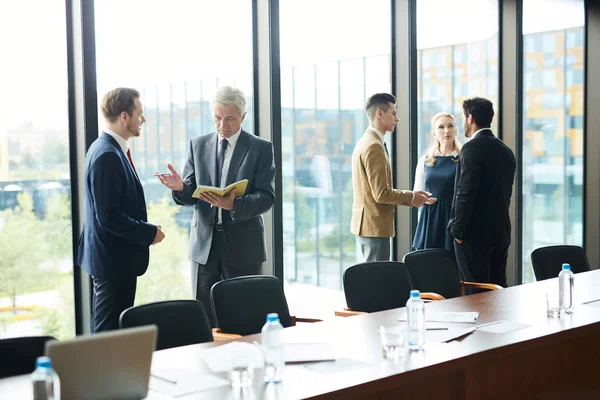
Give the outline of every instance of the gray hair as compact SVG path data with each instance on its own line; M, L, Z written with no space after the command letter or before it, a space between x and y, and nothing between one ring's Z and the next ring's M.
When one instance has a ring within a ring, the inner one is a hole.
M239 89L229 86L224 86L217 89L211 102L211 111L215 112L214 111L215 106L218 105L228 106L229 105L235 105L239 112L240 116L242 116L246 113L247 107L246 97L243 92Z

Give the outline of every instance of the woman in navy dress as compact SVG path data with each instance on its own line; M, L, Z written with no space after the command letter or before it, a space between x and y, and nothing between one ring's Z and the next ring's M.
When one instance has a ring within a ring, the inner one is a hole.
M444 248L453 251L453 239L446 229L449 220L454 192L454 184L460 149L460 144L456 141L457 131L456 119L450 113L442 112L435 115L432 119L432 130L433 142L431 146L418 162L415 177L414 190L423 190L432 193L432 197L436 197L438 201L430 205L426 205L420 209L416 233L413 245L413 249Z

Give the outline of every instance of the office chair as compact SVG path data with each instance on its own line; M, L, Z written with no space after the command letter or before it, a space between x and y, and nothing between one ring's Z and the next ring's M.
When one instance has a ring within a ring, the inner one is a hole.
M531 255L531 259L535 276L538 281L557 277L561 270L563 263L569 263L574 273L586 272L591 270L590 264L586 254L582 247L570 245L558 245L552 246L542 247L534 250Z
M406 254L403 260L409 272L413 285L416 289L438 293L446 299L457 297L465 295L465 288L477 289L494 290L503 289L499 285L487 283L471 282L461 281L459 275L454 253L446 249L437 248L435 249L426 249L413 251Z
M354 265L350 267L344 272L343 279L344 292L348 308L343 311L335 311L336 316L349 316L398 308L405 306L413 286L410 276L406 267L402 262L388 261L379 261L377 262L367 262ZM421 299L439 300L444 298L436 293L421 293Z
M253 334L260 333L268 313L278 313L280 321L284 328L293 326L298 322L318 322L320 319L298 318L290 315L289 309L281 283L277 277L264 275L256 275L232 278L217 282L212 286L210 296L214 319L219 333L235 334L243 336Z
M44 354L45 343L49 340L57 340L53 337L49 336L33 336L29 337L23 337L4 339L0 340L0 378L31 373L34 371L36 359Z
M196 300L174 300L168 301L155 302L128 308L121 313L119 323L119 328L128 328L154 324L158 326L158 334L156 350L166 349L186 345L213 341L213 335L208 318L201 302Z

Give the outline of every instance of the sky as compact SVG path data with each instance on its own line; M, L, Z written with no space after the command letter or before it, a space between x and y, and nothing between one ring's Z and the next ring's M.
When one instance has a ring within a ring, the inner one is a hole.
M171 0L167 3L144 0L96 0L96 53L99 94L118 86L140 87L176 83L211 78L215 84L234 83L246 91L252 90L252 37L251 0ZM53 129L65 128L67 119L65 0L0 0L0 93L0 133L28 121ZM309 65L337 60L389 54L390 49L390 0L280 0L281 67ZM417 0L417 48L425 48L482 40L495 34L498 28L497 2L492 0ZM524 0L524 33L558 29L583 25L583 0ZM541 8L559 18L548 15L540 17ZM176 89L178 96L182 97L182 88ZM377 71L384 74L390 67Z

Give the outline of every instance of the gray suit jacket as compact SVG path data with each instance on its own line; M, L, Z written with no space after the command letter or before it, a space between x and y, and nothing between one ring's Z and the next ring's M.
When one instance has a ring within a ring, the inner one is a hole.
M227 249L234 266L244 266L261 263L266 260L266 249L262 214L266 212L273 206L275 197L275 167L273 147L271 142L242 130L231 159L226 180L227 185L246 178L249 182L244 196L235 199L234 209L230 211L223 210L223 228L226 239ZM200 264L206 264L211 246L217 209L204 201L191 197L197 185L219 186L216 181L218 134L212 133L195 137L190 140L186 162L182 174L184 188L181 192L173 191L172 196L176 204L195 206L191 226L189 258Z

